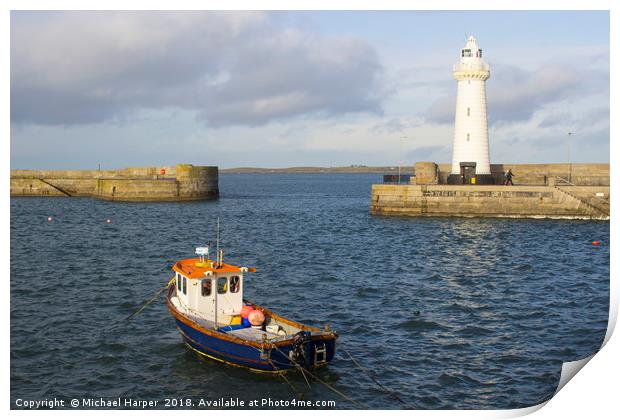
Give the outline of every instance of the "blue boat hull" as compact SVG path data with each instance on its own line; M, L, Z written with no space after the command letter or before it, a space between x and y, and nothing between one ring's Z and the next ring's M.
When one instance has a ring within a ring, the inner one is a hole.
M186 343L190 348L202 355L230 364L264 372L275 372L292 369L302 366L306 368L324 365L330 362L335 355L337 334L330 332L310 334L307 330L307 339L300 343L291 339L267 344L259 342L243 340L227 334L213 330L206 330L169 306L169 308L175 319L177 327ZM300 358L295 358L291 356L296 350L304 355Z

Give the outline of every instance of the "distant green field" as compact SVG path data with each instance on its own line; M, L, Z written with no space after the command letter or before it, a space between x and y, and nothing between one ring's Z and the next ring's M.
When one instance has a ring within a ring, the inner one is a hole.
M398 172L398 167L377 167L358 165L352 165L354 166L338 167L300 167L278 168L266 168L244 167L220 169L220 173L386 173L386 174ZM412 168L403 166L400 171L404 174L412 172Z

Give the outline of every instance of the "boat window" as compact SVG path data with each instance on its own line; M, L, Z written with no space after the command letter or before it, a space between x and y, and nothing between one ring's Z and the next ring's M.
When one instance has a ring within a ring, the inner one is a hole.
M228 286L228 279L225 277L221 277L217 279L217 286L218 294L222 294L227 292Z
M180 293L182 289L182 277L178 272L176 275L177 279L176 284L177 282L177 289Z
M212 283L211 279L203 279L202 282L202 296L209 296L211 295Z
M182 289L183 294L187 294L187 287L186 289L187 283L187 278L185 277L183 277L182 287L183 291Z
M240 277L238 276L232 276L230 279L230 289L231 293L235 293L239 292L240 288Z

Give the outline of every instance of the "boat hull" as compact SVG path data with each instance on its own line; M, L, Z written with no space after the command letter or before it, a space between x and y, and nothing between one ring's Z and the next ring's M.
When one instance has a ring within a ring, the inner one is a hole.
M301 343L292 339L275 342L267 342L244 340L234 336L214 330L204 328L177 310L171 302L169 292L168 301L168 307L185 342L191 349L202 355L222 362L263 372L279 372L297 368L301 366L307 368L325 365L333 359L336 349L336 343L337 333L331 332L317 333L317 329L305 326L307 330L307 338ZM303 351L303 357L299 359L291 356L296 351ZM281 322L283 317L278 317ZM296 325L300 324L288 321Z

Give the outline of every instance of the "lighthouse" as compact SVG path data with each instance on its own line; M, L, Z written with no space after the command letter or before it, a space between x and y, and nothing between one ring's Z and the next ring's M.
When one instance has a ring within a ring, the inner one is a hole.
M448 184L494 184L490 169L488 130L486 100L486 81L490 76L490 67L483 60L482 51L474 37L470 36L467 40L465 47L461 49L459 62L453 66L453 76L457 83L457 93L451 174L448 178Z

